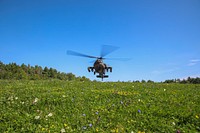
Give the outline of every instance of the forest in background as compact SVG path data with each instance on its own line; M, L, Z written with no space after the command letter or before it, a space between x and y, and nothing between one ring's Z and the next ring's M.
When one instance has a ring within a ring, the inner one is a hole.
M18 65L15 63L4 64L4 63L0 61L0 79L14 79L19 80L23 79L32 80L42 80L51 79L68 80L74 80L85 81L89 81L89 79L84 76L82 77L77 77L72 73L68 73L60 72L55 69L50 67L51 68L46 67L42 68L42 67L37 65L33 66L29 65L31 64L25 65L24 63L20 65Z
M46 67L42 68L42 67L38 65L32 66L30 64L26 65L24 63L20 65L18 65L15 63L4 64L4 63L0 61L0 79L14 79L19 80L23 79L32 80L39 80L54 79L65 80L69 81L73 80L82 81L90 81L90 79L85 77L85 76L80 77L76 77L73 73L69 73L59 72L59 71L55 69L50 67L51 68ZM193 78L189 77L186 79L168 79L160 83L180 83L187 84L185 83L194 84L200 84L200 79L199 77ZM129 82L151 83L155 82L151 80L144 81L146 80L140 80L142 81L136 80L134 80ZM96 81L95 79L94 81Z

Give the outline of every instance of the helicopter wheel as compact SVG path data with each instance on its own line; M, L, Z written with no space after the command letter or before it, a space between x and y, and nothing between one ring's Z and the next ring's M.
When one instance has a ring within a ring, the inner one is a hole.
M109 71L112 72L112 67L108 67L107 70L111 70Z

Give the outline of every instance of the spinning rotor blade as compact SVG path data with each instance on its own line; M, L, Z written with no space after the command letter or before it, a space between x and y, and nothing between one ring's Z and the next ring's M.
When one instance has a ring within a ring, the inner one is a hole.
M90 61L88 62L94 64L96 60L92 60Z
M130 58L104 58L107 60L111 60L124 61L128 61L132 59Z
M107 45L103 45L101 51L101 55L99 56L103 57L118 49L119 49L119 47Z
M88 55L80 53L74 51L68 50L67 53L69 55L79 56L83 57L92 58L99 58L97 57Z

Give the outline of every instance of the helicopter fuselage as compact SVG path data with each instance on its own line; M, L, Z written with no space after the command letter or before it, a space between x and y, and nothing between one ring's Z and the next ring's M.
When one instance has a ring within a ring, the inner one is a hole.
M103 63L102 59L97 59L93 65L93 67L88 67L88 71L90 72L90 71L94 72L94 76L97 72L99 75L97 75L97 78L102 78L103 81L103 78L108 78L108 75L105 75L106 70L108 72L109 69L111 73L112 71L112 67L106 67L108 66L104 63Z
M103 63L103 61L99 59L97 59L94 64L93 67L94 65L95 72L100 73L98 74L105 73L105 71L106 67L107 67L105 63Z

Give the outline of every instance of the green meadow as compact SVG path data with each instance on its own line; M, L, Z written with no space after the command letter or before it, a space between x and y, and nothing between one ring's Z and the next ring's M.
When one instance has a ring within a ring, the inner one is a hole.
M200 84L184 84L144 83L118 82L91 82L48 80L0 80L0 132L5 133L21 133L26 132L45 133L92 132L124 133L122 132L133 133L165 132L174 133L179 132L183 133L194 132L200 132Z

